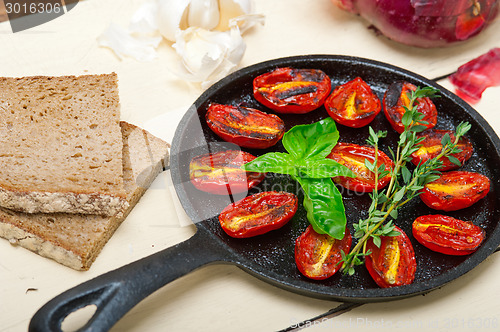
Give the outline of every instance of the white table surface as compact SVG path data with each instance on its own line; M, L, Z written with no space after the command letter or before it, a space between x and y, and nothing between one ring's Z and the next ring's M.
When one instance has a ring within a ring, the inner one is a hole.
M276 331L299 325L307 331L343 328L352 331L373 331L389 327L393 330L423 331L498 331L500 327L500 253L495 253L470 272L449 284L426 295L397 301L356 306L339 313L329 312L343 303L309 298L282 290L257 279L236 267L228 265L214 265L201 268L167 285L136 306L114 326L113 331ZM110 50L98 47L96 39L112 21L126 27L131 16L144 0L87 0L78 4L72 11L53 21L26 31L13 34L7 22L0 23L0 76L55 75L118 72L123 120L155 130L151 120L158 117L171 120L159 134L167 139L171 138L176 124L183 112L203 91L180 80L168 70L177 57L169 42L161 42L157 61L143 63L131 59L119 60ZM335 54L359 56L391 63L430 78L450 73L463 63L500 45L500 19L480 36L463 44L443 49L420 49L404 46L375 35L362 20L335 7L327 0L256 0L257 12L265 15L265 24L248 31L244 37L247 47L241 66L290 55L317 54ZM0 331L26 331L30 319L39 307L58 294L84 281L187 239L194 234L195 228L177 204L169 181L170 172L164 171L105 247L89 271L77 272L0 239ZM498 107L500 88L491 88L484 93L482 101L474 106L498 133L500 129L500 118ZM64 327L73 328L84 319L76 315ZM444 79L440 84L451 89L450 83Z

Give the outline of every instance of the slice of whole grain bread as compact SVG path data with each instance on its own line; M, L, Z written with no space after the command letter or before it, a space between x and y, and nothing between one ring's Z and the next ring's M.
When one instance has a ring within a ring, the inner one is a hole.
M55 77L39 76L16 78L0 78L0 206L28 213L43 212L47 213L56 212L113 215L126 207L122 163L122 137L119 123L120 119L120 108L116 73L99 75L67 76Z
M0 208L0 236L8 240L13 244L26 248L40 255L54 260L62 264L77 270L88 270L103 247L155 178L168 164L168 152L169 144L145 131L135 126L122 121L121 126L123 138L123 168L126 197L129 207L110 217L89 214L45 213L28 214Z
M2 0L0 0L0 22L3 22L8 20L8 17L4 3L4 1Z

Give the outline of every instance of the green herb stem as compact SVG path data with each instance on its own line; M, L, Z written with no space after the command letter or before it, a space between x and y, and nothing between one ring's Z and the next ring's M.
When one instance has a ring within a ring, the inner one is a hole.
M343 255L342 270L346 273L351 274L355 273L354 266L363 264L365 256L370 254L367 250L367 241L371 238L378 247L381 242L380 236L396 236L401 234L394 230L393 220L397 219L397 211L415 197L419 195L424 185L436 179L439 173L439 169L442 165L441 159L447 157L451 159L451 155L460 151L457 147L460 137L466 134L470 127L469 123L462 123L457 126L454 141L445 135L442 141L442 150L436 157L416 166L412 175L406 167L407 161L411 159L411 154L419 148L422 138L417 138L416 133L425 129L422 113L418 112L416 105L417 98L434 96L437 90L427 87L422 89L418 88L409 94L410 102L403 117L402 121L406 129L401 133L396 152L393 156L395 160L394 166L390 173L391 179L386 190L379 194L377 185L371 195L372 201L367 218L354 225L356 231L355 236L359 241L349 253ZM367 141L374 147L376 154L378 150L378 139L386 134L376 133L370 128L370 137ZM375 157L375 166L371 169L377 183L380 175L377 165L377 157ZM398 183L402 177L404 184Z

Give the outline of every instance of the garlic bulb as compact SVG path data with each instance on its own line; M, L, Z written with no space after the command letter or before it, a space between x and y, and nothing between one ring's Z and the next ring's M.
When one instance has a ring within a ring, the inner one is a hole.
M179 68L171 70L188 81L201 83L204 88L234 70L241 60L246 48L242 35L247 29L257 24L263 24L265 16L253 13L253 5L252 0L153 0L144 4L134 15L128 31L112 26L99 39L100 46L111 47L120 58L127 55L142 61L149 61L155 58L155 49L159 45L158 34L170 41L179 57Z
M226 31L230 29L230 20L245 15L252 14L253 8L253 4L251 0L158 0L158 17L160 33L168 40L172 41L176 41L176 34L181 31L185 30L189 27L196 27L208 30ZM254 21L243 21L240 26L240 31L244 32L250 26L254 25Z
M243 57L246 47L241 34L250 27L258 23L263 23L263 16L252 13L253 8L251 0L191 0L187 1L169 0L159 0L159 10L158 19L160 33L167 39L174 42L172 46L180 57L179 69L173 71L179 76L186 80L193 82L200 82L204 89L234 70Z

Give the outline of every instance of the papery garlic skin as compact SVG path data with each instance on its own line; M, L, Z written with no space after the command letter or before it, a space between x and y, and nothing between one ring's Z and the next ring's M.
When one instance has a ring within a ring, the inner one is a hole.
M157 56L156 49L161 41L161 37L137 36L133 36L126 30L117 25L112 23L109 26L97 40L100 46L111 48L117 56L121 59L127 56L133 57L139 61L146 62L154 60Z
M253 13L253 2L248 0L219 0L220 16L219 24L215 29L221 31L226 31L230 29L230 20L239 16L251 14ZM244 30L240 25L240 32L243 33L246 28L246 26Z
M157 10L158 8L158 28L160 32L163 37L170 41L175 41L175 37L178 32L187 28L188 24L187 18L189 6L192 0L159 0Z
M242 58L246 49L246 45L236 24L228 31L210 31L200 28L192 27L180 32L177 36L177 41L173 46L180 58L180 71L175 73L188 81L195 82L201 82L204 88L225 76L238 65Z
M132 33L146 35L159 35L158 26L158 15L156 15L158 8L158 4L154 1L150 1L145 3L136 11L132 17L129 25L129 29Z
M207 30L211 30L215 28L219 23L220 17L219 0L192 0L189 6L188 15L188 24L191 28L192 26L199 27Z

